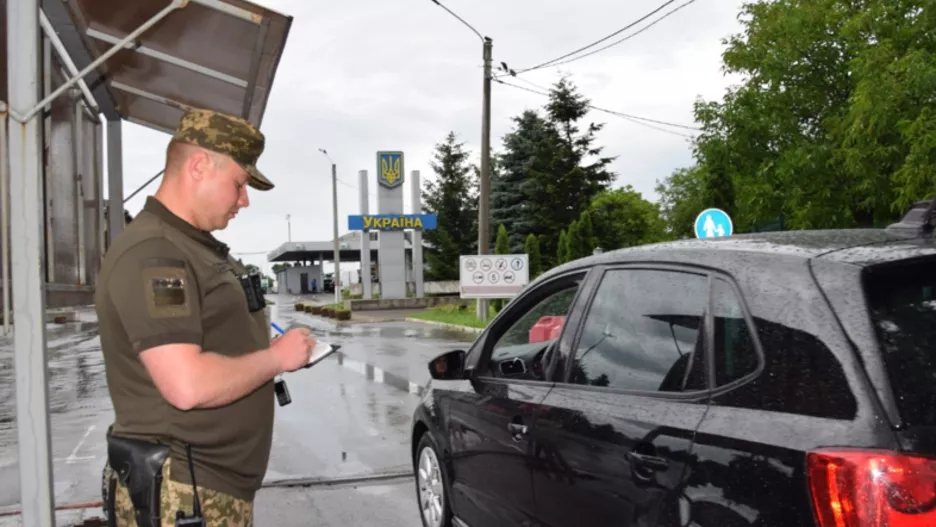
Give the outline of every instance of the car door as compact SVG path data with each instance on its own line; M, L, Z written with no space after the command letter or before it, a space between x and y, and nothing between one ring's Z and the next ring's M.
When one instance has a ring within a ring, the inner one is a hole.
M679 525L680 509L687 508L681 494L687 467L693 465L692 448L694 431L702 420L709 401L707 376L700 356L706 352L710 278L707 273L678 268L620 267L604 269L582 316L573 345L562 352L568 355L558 383L538 406L533 427L536 463L533 475L539 523L549 527L615 527Z
M470 527L500 527L534 525L535 505L531 475L532 446L529 439L535 409L552 385L545 380L544 364L557 339L541 340L542 331L534 325L546 317L565 317L575 300L586 272L582 271L557 277L528 290L505 308L468 353L469 388L448 394L443 412L447 417L445 431L450 449L451 488L450 493L453 514Z

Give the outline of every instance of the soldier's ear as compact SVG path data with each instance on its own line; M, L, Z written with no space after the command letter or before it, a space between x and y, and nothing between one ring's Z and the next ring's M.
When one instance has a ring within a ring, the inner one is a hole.
M213 160L208 152L200 148L194 148L188 158L186 163L188 176L197 181L202 181L208 178L212 171L214 166Z

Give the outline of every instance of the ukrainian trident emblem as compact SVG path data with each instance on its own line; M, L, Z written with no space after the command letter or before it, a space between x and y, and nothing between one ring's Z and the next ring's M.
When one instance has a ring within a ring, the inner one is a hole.
M403 164L402 153L396 152L382 152L378 154L379 164L378 180L379 184L389 189L399 186L403 181Z

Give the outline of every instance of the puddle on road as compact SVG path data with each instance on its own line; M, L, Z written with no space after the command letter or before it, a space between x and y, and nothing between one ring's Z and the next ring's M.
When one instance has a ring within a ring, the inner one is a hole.
M280 310L274 305L271 314L273 320L281 321L283 329L288 330L292 324L297 323L310 327L315 334L332 338L337 337L366 337L392 339L425 339L442 341L471 343L477 338L477 334L468 332L427 325L417 325L413 323L405 322L344 323L286 309Z
M425 387L416 383L410 381L403 377L386 371L380 368L364 362L351 358L339 351L335 353L337 363L340 365L365 376L366 380L387 385L405 392L422 397Z
M98 337L98 324L94 322L80 322L61 325L47 325L48 389L50 414L69 414L69 418L79 419L87 415L94 415L109 408L109 399L107 394L103 358L100 351L100 341ZM16 443L15 430L16 396L12 335L0 339L0 446L10 446Z
M420 339L454 345L473 342L477 335L470 333L431 326L419 326L405 322L394 322L359 324L344 324L334 321L285 309L281 311L274 306L271 315L287 332L295 323L309 327L315 337L341 345L341 339L367 338L382 341L378 347L379 354L401 356L411 351L407 346L406 339ZM355 359L340 351L335 353L337 364L363 375L369 381L381 383L411 394L422 396L425 390L425 386L412 382L404 377L390 372L366 362Z

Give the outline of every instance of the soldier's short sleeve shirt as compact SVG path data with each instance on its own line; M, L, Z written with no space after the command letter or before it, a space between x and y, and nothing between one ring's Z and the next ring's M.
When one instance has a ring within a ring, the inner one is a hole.
M202 325L201 305L195 273L182 251L166 238L154 237L142 240L126 250L115 263L106 285L107 300L111 302L134 352L138 353L154 347L172 344L193 344L202 345L204 335Z

